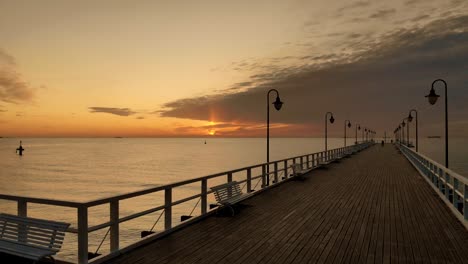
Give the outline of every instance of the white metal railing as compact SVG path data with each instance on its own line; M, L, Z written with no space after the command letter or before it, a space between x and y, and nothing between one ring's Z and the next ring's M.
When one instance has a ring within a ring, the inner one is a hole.
M263 182L259 191L264 190L281 183L289 178L288 171L292 164L301 164L303 169L312 169L318 167L320 162L339 158L356 151L367 148L375 143L369 141L350 146L309 154L303 155L242 168L178 182L96 200L85 202L77 202L0 194L0 200L17 201L17 215L27 217L28 204L39 204L73 208L77 209L77 227L70 227L66 232L77 234L78 238L78 247L77 256L79 264L88 264L88 237L89 233L109 227L110 255L91 260L91 263L98 263L123 250L120 247L119 224L162 210L164 214L164 230L160 233L169 233L174 230L172 208L177 205L199 198L200 202L200 217L209 214L208 203L208 196L211 192L208 188L208 180L221 178L227 182L232 182L234 173L244 173L245 179L237 182L246 184L246 191L250 193L255 191L252 187L252 181L257 180ZM127 199L162 192L164 196L164 204L123 217L119 216L120 202ZM95 225L89 226L89 208L109 204L109 221ZM173 188L184 186L195 183L199 184L199 193L176 200L173 199ZM254 176L252 171L261 169L261 174ZM272 179L268 183L266 175L273 175ZM155 234L148 237L150 240L159 234ZM284 173L284 177L280 177L280 173ZM187 224L196 219L188 220Z
M406 146L397 144L397 146L400 150L432 187L449 207L454 214L464 225L468 230L468 179L457 173L436 162L422 154L416 152Z

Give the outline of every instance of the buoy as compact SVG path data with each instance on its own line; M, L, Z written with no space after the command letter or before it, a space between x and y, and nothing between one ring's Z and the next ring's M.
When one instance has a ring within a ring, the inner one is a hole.
M20 145L16 150L16 151L21 157L23 155L23 151L25 150L22 146L22 141L20 141Z

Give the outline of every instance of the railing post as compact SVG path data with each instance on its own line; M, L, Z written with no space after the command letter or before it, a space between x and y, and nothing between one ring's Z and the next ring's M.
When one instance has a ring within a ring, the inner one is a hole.
M304 163L303 160L303 156L301 156L300 159L301 169L304 169L303 164Z
M227 181L228 183L232 182L232 173L228 173L227 176ZM228 193L228 197L231 197L232 195L232 189L230 188L229 187L227 191Z
M444 184L442 183L442 179L444 179L444 176L439 173L441 172L438 167L434 166L434 173L437 175L439 184L439 190L442 194L443 193L446 185L446 183Z
M27 201L23 199L21 199L17 201L17 215L23 217L27 217Z
M278 183L279 179L278 181L278 164L276 161L274 164L274 177L275 183Z
M307 155L306 158L307 164L306 168L309 169L310 167L310 155Z
M27 201L23 199L21 199L17 201L17 215L23 217L27 217ZM27 240L27 238L26 225L22 224L19 224L18 229L19 229L18 236L18 240L21 242L26 242Z
M457 191L459 187L459 183L458 178L457 180L454 176L453 181L453 198L452 203L455 208L458 209L458 205L459 201L457 200L459 200L457 196Z
M252 192L252 177L251 168L248 168L247 171L247 191L248 193Z
M464 219L467 220L468 220L468 200L467 202L468 196L468 185L464 184L463 192L464 196L463 203L463 211Z
M172 228L172 188L166 188L165 191L165 230L168 230Z
M287 179L289 175L288 174L288 161L286 160L284 160L284 178Z
M119 250L119 200L115 200L110 202L110 251L113 252Z
M78 209L78 264L87 264L88 262L88 208L85 206L79 206Z
M450 190L449 186L450 180L450 176L447 172L440 170L443 175L445 175L445 196L448 201L450 201ZM453 184L452 185L453 187Z
M202 215L207 213L207 202L208 204L207 197L207 179L202 179L201 184L201 213Z
M265 188L267 186L266 181L266 165L264 165L266 164L262 165L262 186L260 187Z

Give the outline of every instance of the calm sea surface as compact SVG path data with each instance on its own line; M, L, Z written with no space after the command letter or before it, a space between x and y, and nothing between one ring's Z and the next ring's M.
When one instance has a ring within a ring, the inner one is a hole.
M5 194L75 201L87 201L202 176L265 162L266 140L257 138L247 139L207 139L206 144L204 139L120 139L116 138L78 139L23 139L23 145L26 150L23 157L16 155L15 150L18 146L19 139L0 138L0 193ZM270 142L270 160L275 160L322 151L324 147L323 139L315 138L273 138ZM28 205L28 216L69 222L76 227L76 210L68 208L39 205ZM450 168L464 176L468 176L468 139L452 139L450 143ZM137 241L141 230L149 230L159 214L155 213L121 225L121 246ZM156 194L121 202L120 217L163 204L162 195ZM444 139L421 139L419 151L442 164L444 163ZM67 233L65 244L58 258L75 260L76 246L76 236ZM108 222L108 206L98 206L90 209L90 225ZM196 200L174 207L174 222L178 223L180 215L189 214L196 203ZM90 234L90 251L95 251L107 230L103 229ZM198 192L200 184L181 188L174 193L175 198ZM4 212L16 214L16 203L0 200L0 212ZM343 139L329 139L329 149L343 146ZM108 253L108 238L101 248L100 253ZM162 223L158 223L156 230L162 230Z

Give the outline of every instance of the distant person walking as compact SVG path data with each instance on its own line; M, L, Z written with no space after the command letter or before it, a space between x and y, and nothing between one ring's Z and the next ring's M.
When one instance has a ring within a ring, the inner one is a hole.
M22 146L22 141L20 141L20 145L16 150L16 151L21 157L23 155L23 151L25 150Z

